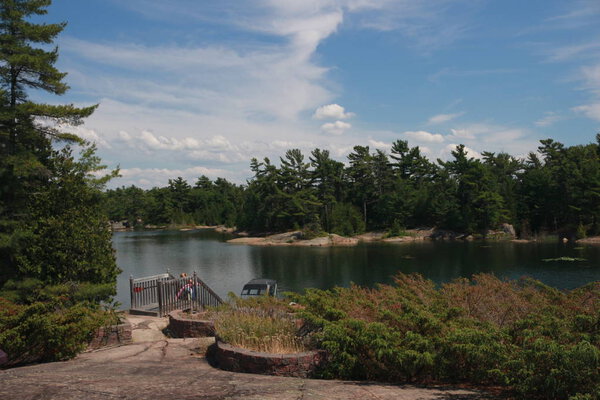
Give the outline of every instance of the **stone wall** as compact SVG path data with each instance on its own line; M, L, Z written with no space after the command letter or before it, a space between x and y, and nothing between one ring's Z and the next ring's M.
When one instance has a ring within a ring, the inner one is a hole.
M205 337L211 337L215 335L214 323L209 320L193 319L185 317L182 310L175 310L169 314L169 322L168 329L172 336L178 338Z
M209 350L207 355L213 365L224 370L236 372L252 373L279 376L298 377L305 378L313 376L314 372L325 360L325 351L313 351L301 353L289 354L274 354L258 352L234 347L218 340Z
M132 327L130 323L125 323L117 325L102 327L97 330L96 334L88 346L88 350L94 350L102 347L123 345L132 343Z

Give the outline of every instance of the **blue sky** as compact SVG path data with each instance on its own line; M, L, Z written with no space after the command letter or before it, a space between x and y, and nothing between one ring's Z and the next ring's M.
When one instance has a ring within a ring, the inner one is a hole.
M71 91L59 99L37 94L42 101L100 105L98 110L85 124L72 130L97 143L102 158L110 167L120 166L123 177L113 181L112 186L135 184L146 188L166 184L168 179L181 176L193 183L198 176L223 177L239 183L250 177L249 164L250 157L278 159L288 148L300 148L307 154L318 146L342 161L356 144L388 150L392 142L400 138L420 147L431 159L448 157L455 144L464 143L476 158L481 151L505 151L520 157L537 148L538 140L550 137L569 145L592 142L600 129L600 2L596 0L567 1L405 0L169 0L54 0L44 22L69 21L59 40L59 68L67 72Z

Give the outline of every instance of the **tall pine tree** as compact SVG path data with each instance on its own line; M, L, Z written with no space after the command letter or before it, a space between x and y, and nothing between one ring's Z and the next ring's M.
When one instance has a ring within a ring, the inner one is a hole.
M58 57L58 47L49 48L66 24L32 23L31 18L46 14L52 0L1 0L0 5L0 264L0 286L9 278L31 277L54 283L70 280L100 283L114 283L118 272L110 244L110 235L107 230L106 219L100 211L100 190L113 173L101 179L95 179L92 174L104 168L94 154L94 147L72 134L62 132L61 128L67 125L78 125L95 110L96 106L80 108L71 105L54 105L32 102L28 91L39 90L58 95L64 94L69 88L64 81L66 74L54 67ZM70 145L74 143L83 147L82 159L74 159ZM56 147L59 141L63 149Z

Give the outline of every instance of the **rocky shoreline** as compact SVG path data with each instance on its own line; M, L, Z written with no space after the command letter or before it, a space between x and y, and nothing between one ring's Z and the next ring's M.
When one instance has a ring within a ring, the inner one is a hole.
M211 229L217 232L235 235L236 237L227 241L227 243L257 246L281 246L314 247L355 246L361 243L370 242L393 243L408 243L431 240L438 241L452 241L456 240L469 241L477 240L506 241L517 243L533 243L546 240L544 238L538 239L525 239L517 238L514 228L509 224L503 224L499 230L490 230L484 235L473 235L433 228L406 229L401 236L389 236L389 232L381 231L369 232L349 237L331 233L312 238L306 238L302 231L295 231L257 236L250 236L247 232L239 231L234 227L227 227L223 225L160 226L145 226L145 230L176 230L182 232L203 229ZM581 244L600 245L600 235L577 240L575 242ZM556 239L565 243L570 241L565 238L560 239L557 235ZM116 229L113 231L133 230L134 229Z
M322 236L314 238L305 238L302 231L294 231L258 237L253 236L249 236L245 233L237 233L245 237L240 237L228 240L227 242L233 244L241 244L257 246L288 246L311 247L355 246L362 242L403 243L431 240L476 240L477 238L471 235L461 234L449 231L439 230L432 228L406 230L402 236L389 236L387 232L370 232L350 237L346 237L335 234L326 234ZM506 231L491 231L488 237L494 240L515 240L514 231L507 228Z

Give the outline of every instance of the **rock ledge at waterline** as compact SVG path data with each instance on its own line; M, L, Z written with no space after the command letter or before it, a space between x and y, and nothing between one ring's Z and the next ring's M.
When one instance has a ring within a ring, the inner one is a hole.
M258 246L295 246L318 247L341 246L354 246L361 242L379 241L388 242L409 242L426 239L427 235L418 235L384 238L385 233L381 232L373 232L353 237L345 237L335 234L331 234L311 239L303 239L301 231L294 231L261 237L244 237L232 239L227 241L228 243L253 245Z

